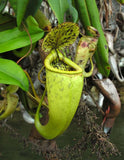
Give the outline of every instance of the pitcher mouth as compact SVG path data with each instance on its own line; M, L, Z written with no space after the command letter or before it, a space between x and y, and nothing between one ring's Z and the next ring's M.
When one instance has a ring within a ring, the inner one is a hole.
M63 56L61 52L57 50L57 53L56 52L55 50L52 50L50 54L49 54L45 60L44 64L45 64L46 69L50 70L51 71L60 73L65 74L78 74L83 72L82 68L72 61L66 57ZM66 70L63 70L55 68L52 66L52 62L57 59L57 55L58 53L59 59L59 60L63 62L67 65L72 68L72 70L68 70L70 71Z

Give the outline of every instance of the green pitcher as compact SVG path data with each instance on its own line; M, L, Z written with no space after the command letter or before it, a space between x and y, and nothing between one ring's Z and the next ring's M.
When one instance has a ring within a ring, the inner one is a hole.
M41 106L39 104L35 117L35 124L36 128L38 131L44 138L48 139L52 139L63 133L68 127L72 120L79 104L80 99L83 88L83 83L84 77L88 77L92 74L93 68L92 57L95 51L97 43L98 38L94 37L91 37L83 36L79 42L77 49L75 60L75 62L73 62L62 54L59 50L60 50L60 46L64 45L63 44L62 41L60 44L55 41L55 43L53 43L54 37L51 38L52 33L55 37L56 36L51 32L49 36L49 33L45 39L44 38L44 43L43 48L47 48L46 50L52 49L51 50L50 54L46 57L44 64L45 64L46 72L46 84L48 101L48 105L49 113L48 111L49 118L48 122L46 125L42 125L40 122L39 114ZM86 72L85 71L85 66L87 62L90 58L91 65L91 69L88 73ZM62 62L63 64L64 69L60 66L56 67L57 61ZM96 34L93 27L93 29L91 28ZM71 26L67 31L69 30L70 31ZM64 40L68 40L66 37ZM48 48L47 47L47 43L48 45L49 43ZM54 30L56 31L58 28ZM59 34L60 36L60 31Z
M80 100L83 87L83 72L81 68L78 65L62 55L58 50L59 60L64 62L66 64L72 68L72 71L65 71L55 68L51 65L54 60L57 59L57 55L55 50L52 50L52 51L47 57L45 61L46 73L46 82L47 92L49 113L49 120L47 124L42 126L39 120L39 116L35 116L35 125L37 129L42 136L47 139L52 139L61 134L66 130L73 118L78 106Z
M16 96L15 92L18 90L18 86L10 85L8 86L7 86L5 90L7 91L5 91L6 95L5 93L4 98L5 99L1 100L0 107L0 120L2 120L6 118L12 114L16 109L16 107L18 103L18 99L19 99L17 94Z
M98 38L97 37L83 36L80 40L77 47L75 59L75 63L79 65L83 70L84 76L87 77L91 76L93 71L93 66L92 57L96 49L97 44L98 40ZM89 72L85 72L85 67L89 59L90 59L91 66L91 70Z

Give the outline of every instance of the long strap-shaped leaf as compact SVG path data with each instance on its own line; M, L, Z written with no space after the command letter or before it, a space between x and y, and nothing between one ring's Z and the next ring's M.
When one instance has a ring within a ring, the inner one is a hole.
M89 16L88 11L85 0L77 0L73 1L75 2L76 9L78 10L80 20L83 25L84 29L86 30L86 34L90 35L90 33L87 29L87 26L91 26L91 24Z
M18 0L17 1L17 25L20 26L25 14L29 1L30 0L20 0L22 1Z
M95 54L95 59L96 59L99 70L101 71L103 75L108 76L110 71L110 67L108 63L108 45L105 38L104 33L102 29L101 22L100 24L100 19L98 9L96 4L96 0L86 0L86 4L88 9L89 17L90 17L91 25L95 27L98 31L100 33L100 37L98 41L97 52Z
M58 20L59 24L63 23L64 21L64 15L68 8L69 7L68 4L67 0L48 0L48 2L50 6L54 12Z

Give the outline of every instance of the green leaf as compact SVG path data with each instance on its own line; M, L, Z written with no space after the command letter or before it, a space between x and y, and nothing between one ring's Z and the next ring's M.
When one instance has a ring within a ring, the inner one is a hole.
M90 18L88 12L86 4L86 0L74 0L74 5L78 12L79 17L81 22L82 23L84 28L86 32L86 36L87 34L90 35L91 35L89 31L87 30L87 26L91 26ZM92 8L92 5L91 6Z
M14 61L1 58L0 59L0 83L6 84L10 84L18 86L23 89L23 90L28 91L29 86L28 79L25 74L21 67L14 62Z
M77 22L78 19L78 13L77 10L74 8L72 4L72 0L68 0L69 7L67 11L67 21L69 21L70 20L70 18L68 18L68 16L71 17L71 21L75 23ZM69 19L69 20L68 20Z
M20 50L13 50L12 52L18 57L22 57L29 51L30 47L30 45L25 47L18 49ZM36 46L36 43L33 43L32 48L29 54L27 55L30 55Z
M7 3L7 0L0 0L0 13L3 11Z
M109 55L108 49L108 45L105 37L104 34L100 21L99 15L99 11L96 3L96 0L85 0L86 2L88 12L91 24L91 25L97 29L100 35L98 42L97 49L97 50L94 56L95 56L96 63L99 71L100 72L105 76L108 77L110 72L110 66L108 61L109 59L108 53ZM91 4L92 2L92 6Z
M17 0L9 0L10 4L13 9L16 15L17 13Z
M32 0L17 0L17 24L19 28L23 20L25 20L28 16L32 15L33 16L36 12L40 6L42 1L43 0L34 0L36 1Z
M34 16L37 10L40 8L42 0L29 0L29 1L26 11L25 15L25 19L30 15Z
M3 37L1 38L0 39L0 53L1 53L12 50L24 47L30 45L30 40L26 31L21 31L17 28L19 27L15 27L15 28L1 32L0 33L0 37ZM42 29L40 29L37 23L34 18L30 16L29 18L28 16L27 22L28 28L32 41L32 43L34 43L43 37L44 33Z
M17 17L17 24L19 28L23 20L26 20L27 17L31 15L33 16L36 12L40 6L42 1L43 0L34 0L36 1L32 0L9 0L11 5L14 10L15 13Z
M17 0L17 25L19 28L24 17L27 7L27 6L29 2L29 0Z
M70 22L67 22L60 24L56 27L51 30L52 31L48 33L44 39L42 46L42 49L47 52L51 51L53 49L61 49L70 45L73 44L79 34L79 28L77 24L75 23Z
M15 18L10 15L6 13L2 14L1 12L0 15L0 28L1 26L1 25L9 22L13 20L14 19L15 21Z
M10 15L6 13L2 14L0 12L0 32L8 29L14 28L16 25L16 19Z
M48 2L50 6L55 14L56 18L57 17L59 24L63 23L64 21L64 15L67 10L68 10L69 6L67 0L48 0Z

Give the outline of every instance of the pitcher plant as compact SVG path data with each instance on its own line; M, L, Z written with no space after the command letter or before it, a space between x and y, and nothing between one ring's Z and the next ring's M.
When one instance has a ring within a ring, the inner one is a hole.
M44 63L46 70L46 88L40 103L39 104L35 117L35 124L36 128L41 135L45 138L48 139L52 139L63 133L68 127L70 124L76 112L80 100L83 87L83 83L84 77L87 77L91 75L93 70L93 65L92 58L94 52L95 52L98 36L92 37L83 36L79 42L77 49L76 55L75 62L74 62L65 56L59 51L62 49L68 46L73 43L76 39L79 33L79 27L74 23L68 22L57 26L49 33L47 35L44 39L43 46L42 44L42 49L50 52L48 56L46 58ZM49 113L48 111L49 118L48 122L45 126L40 123L40 111L42 104L43 99L46 93L47 92L48 105ZM85 71L85 67L87 63L88 59L90 59L91 63L91 69L87 74ZM90 30L95 32L94 28L90 27Z
M2 88L1 93L2 98L3 96L3 100L0 100L0 120L2 120L6 118L12 114L16 109L16 107L18 103L18 99L19 99L17 94L14 93L18 90L18 87L13 85L10 85L6 87L1 85L0 84L0 88Z

